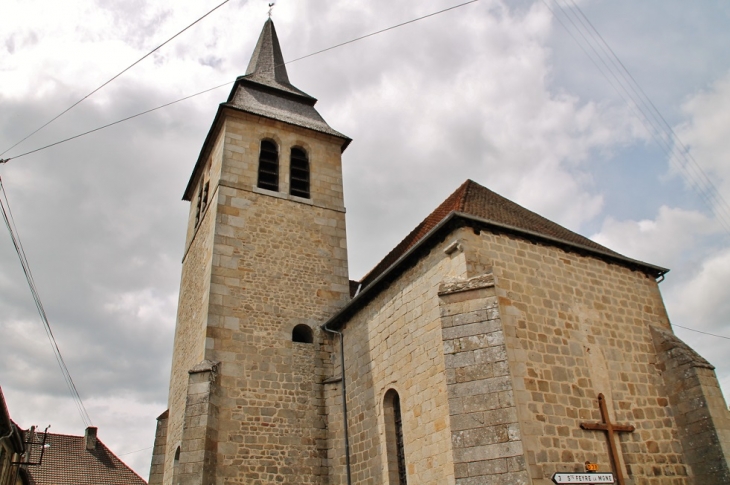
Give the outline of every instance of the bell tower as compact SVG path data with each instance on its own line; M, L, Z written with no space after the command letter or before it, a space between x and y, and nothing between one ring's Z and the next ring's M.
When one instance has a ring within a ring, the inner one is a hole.
M349 300L349 292L341 156L351 139L331 128L313 108L317 100L290 84L273 22L269 18L264 25L245 75L238 77L226 102L221 104L200 153L183 198L191 203L183 264L169 394L169 412L160 416L149 484L283 483L288 484L324 484L327 480L322 379L330 362L328 342L318 327Z

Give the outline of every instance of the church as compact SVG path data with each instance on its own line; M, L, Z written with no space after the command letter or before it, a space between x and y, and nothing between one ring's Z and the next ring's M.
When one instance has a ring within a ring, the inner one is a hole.
M220 105L182 198L190 203L167 410L158 417L149 485L283 484L438 485L590 483L711 485L730 484L730 416L712 366L673 334L658 284L669 270L623 256L513 203L470 179L461 185L358 282L349 279L341 156L352 139L330 127L314 108L317 100L290 84L273 22L269 19L264 26L245 74L237 79L227 100Z

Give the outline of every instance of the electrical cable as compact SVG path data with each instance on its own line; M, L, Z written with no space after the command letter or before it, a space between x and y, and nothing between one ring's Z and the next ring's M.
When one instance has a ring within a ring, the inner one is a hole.
M92 133L137 117L163 108L234 83L231 81L199 92L133 115L73 136L15 156L4 159L0 159L0 164L43 150ZM404 22L349 40L341 43L274 66L275 68L317 55L342 46L409 24L465 6L482 0L471 0L466 2Z
M691 157L691 153L681 141L659 110L613 50L579 7L574 0L569 0L573 7L581 16L575 16L584 28L604 52L635 96L629 94L634 102L639 102L649 113L649 118L653 119L652 126L656 131L663 132L672 143L669 147L668 152L671 157L677 156L684 159L686 163L677 162L702 193L709 203L713 202L721 206L723 222L728 223L726 217L730 217L730 206L698 163ZM642 108L642 114L647 115Z
M699 333L707 335L716 337L730 340L730 337L715 334L698 330L683 326L675 324L671 324L672 326Z
M714 186L713 182L692 155L686 147L653 102L646 93L603 37L575 2L575 0L570 0L574 7L590 28L597 36L600 40L602 45L610 52L610 59L616 62L620 67L620 71L626 74L630 80L629 85L635 92L634 85L638 90L639 98L648 105L653 116L674 141L682 147L682 150L690 160L693 167L700 174L700 178L707 184L714 189L712 192L713 198L728 211L730 211L730 205L718 190Z
M57 119L109 84L126 72L145 59L161 48L186 31L225 4L231 0L225 0L193 22L159 45L101 85L83 97L28 135L7 149L0 153L0 157L32 136L37 133Z
M150 447L149 447L141 449L128 452L124 453L116 454L117 457L123 456L136 453L154 448L154 446Z
M450 11L473 3L479 2L481 0L471 0L466 2L438 11L400 23L374 32L352 39L298 58L286 62L283 64L288 64L320 54L354 42L386 32L412 23Z
M565 9L557 0L552 0L555 4L610 74L610 77L568 27L546 1L542 0L544 4L597 68L602 75L630 108L657 144L669 157L670 164L677 166L684 172L687 182L714 214L718 223L730 234L730 206L679 138L648 96L615 53L580 8L573 0L569 0L573 5L572 9ZM580 12L579 17L574 11ZM568 12L573 12L573 18Z
M31 271L30 266L19 236L1 177L0 178L0 211L11 238L14 247L18 256L36 307L43 323L44 330L50 343L55 357L63 376L72 398L78 410L82 420L87 427L92 425L91 419L84 405L77 388L71 376L51 328L48 318L42 303Z
M173 101L138 113L101 126L96 128L67 138L13 157L4 160L0 160L0 164L5 163L10 160L19 158L72 140L101 130L123 122L175 104L216 89L232 84L234 82L228 82Z

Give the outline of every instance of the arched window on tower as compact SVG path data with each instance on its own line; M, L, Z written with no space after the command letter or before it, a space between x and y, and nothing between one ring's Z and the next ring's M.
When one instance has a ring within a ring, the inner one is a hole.
M403 432L400 403L400 399L398 394L394 389L390 389L385 393L384 400L384 410L387 460L388 470L388 479L389 485L407 485Z
M310 169L307 154L303 149L297 148L291 148L291 155L290 178L290 195L306 198L310 198Z
M313 343L313 334L312 330L308 325L304 324L300 324L295 326L292 332L292 341L302 343Z
M257 186L260 188L274 191L278 191L279 187L279 166L277 145L272 140L262 140L261 145L259 161L258 178Z

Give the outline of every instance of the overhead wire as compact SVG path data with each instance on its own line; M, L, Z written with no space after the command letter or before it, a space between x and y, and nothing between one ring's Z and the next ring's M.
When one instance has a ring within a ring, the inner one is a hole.
M650 110L661 123L666 130L690 159L694 167L704 181L714 188L713 182L698 162L694 158L691 152L681 140L674 130L656 106L633 76L593 24L575 2L575 0L570 0L574 7L600 40L602 45L610 52L611 58L617 62L620 67L621 71L627 75L630 81L630 86L637 88L640 94L640 98L650 106ZM726 210L730 210L730 205L719 190L712 190L716 201L724 206Z
M636 96L631 98L634 102L638 101L643 106L642 113L649 112L649 118L653 119L652 127L668 138L671 142L667 150L670 155L670 162L674 160L690 179L690 181L703 196L712 210L719 212L718 216L730 233L730 206L703 169L691 155L691 151L682 142L656 106L603 37L579 7L574 0L570 0L575 11L581 15L577 18L603 51L625 81L629 88ZM713 203L720 207L712 207ZM684 159L684 163L677 158Z
M230 81L184 97L118 120L96 128L58 141L24 153L3 159L0 159L0 164L29 155L72 140L123 122L155 111L220 88L231 84L235 81ZM481 1L482 0L470 0L465 2L394 25L329 47L274 66L275 68L323 53L391 30L434 16L471 4Z
M136 450L123 453L116 454L117 457L136 453L148 450L154 448L154 446L150 447L148 447L141 449Z
M730 234L730 206L679 138L648 96L608 44L574 1L570 0L574 8L566 8L557 0L553 2L583 40L582 44L547 1L543 0L548 9L598 69L601 74L629 107L657 144L669 157L670 163L678 167L685 175L688 183L715 216L717 221L726 233ZM596 57L584 48L583 43L587 44ZM599 65L595 58L604 66L605 70Z
M672 323L671 326L676 327L695 332L711 336L730 340L730 337L725 336L711 333L698 330L688 327Z
M91 419L80 396L76 385L72 378L61 352L52 330L31 271L30 266L18 233L4 186L0 176L0 211L11 238L15 250L18 256L37 310L41 318L44 330L51 346L56 360L76 407L82 420L87 427L92 425Z
M221 7L231 0L225 0L162 43L111 78L74 103L25 137L0 153L0 157L12 149L31 137L74 108L94 94L115 80L164 46Z
M718 218L725 230L730 233L730 223L728 216L730 205L717 189L712 181L679 138L658 109L605 40L576 3L572 0L572 9L580 13L571 17L557 0L552 0L594 53L605 69L601 67L547 2L543 2L566 31L570 35L613 88L632 110L639 111L635 115L658 145L670 156L670 161L677 157L684 158L688 163L676 162L688 177L688 181ZM172 105L220 88L232 84L231 81L175 100L42 147L5 159L0 159L0 163L32 154ZM373 32L288 61L276 66L290 64L424 19L480 1L471 0L466 2ZM230 0L226 0L206 14L111 79L24 139L14 145L10 149L16 146L102 88L158 49ZM676 325L681 328L723 338L729 338ZM694 172L699 173L699 179L687 166L688 164ZM664 137L672 141L670 145ZM614 79L618 86L612 81L610 77ZM576 20L583 28L578 27ZM603 56L598 49L604 51Z

